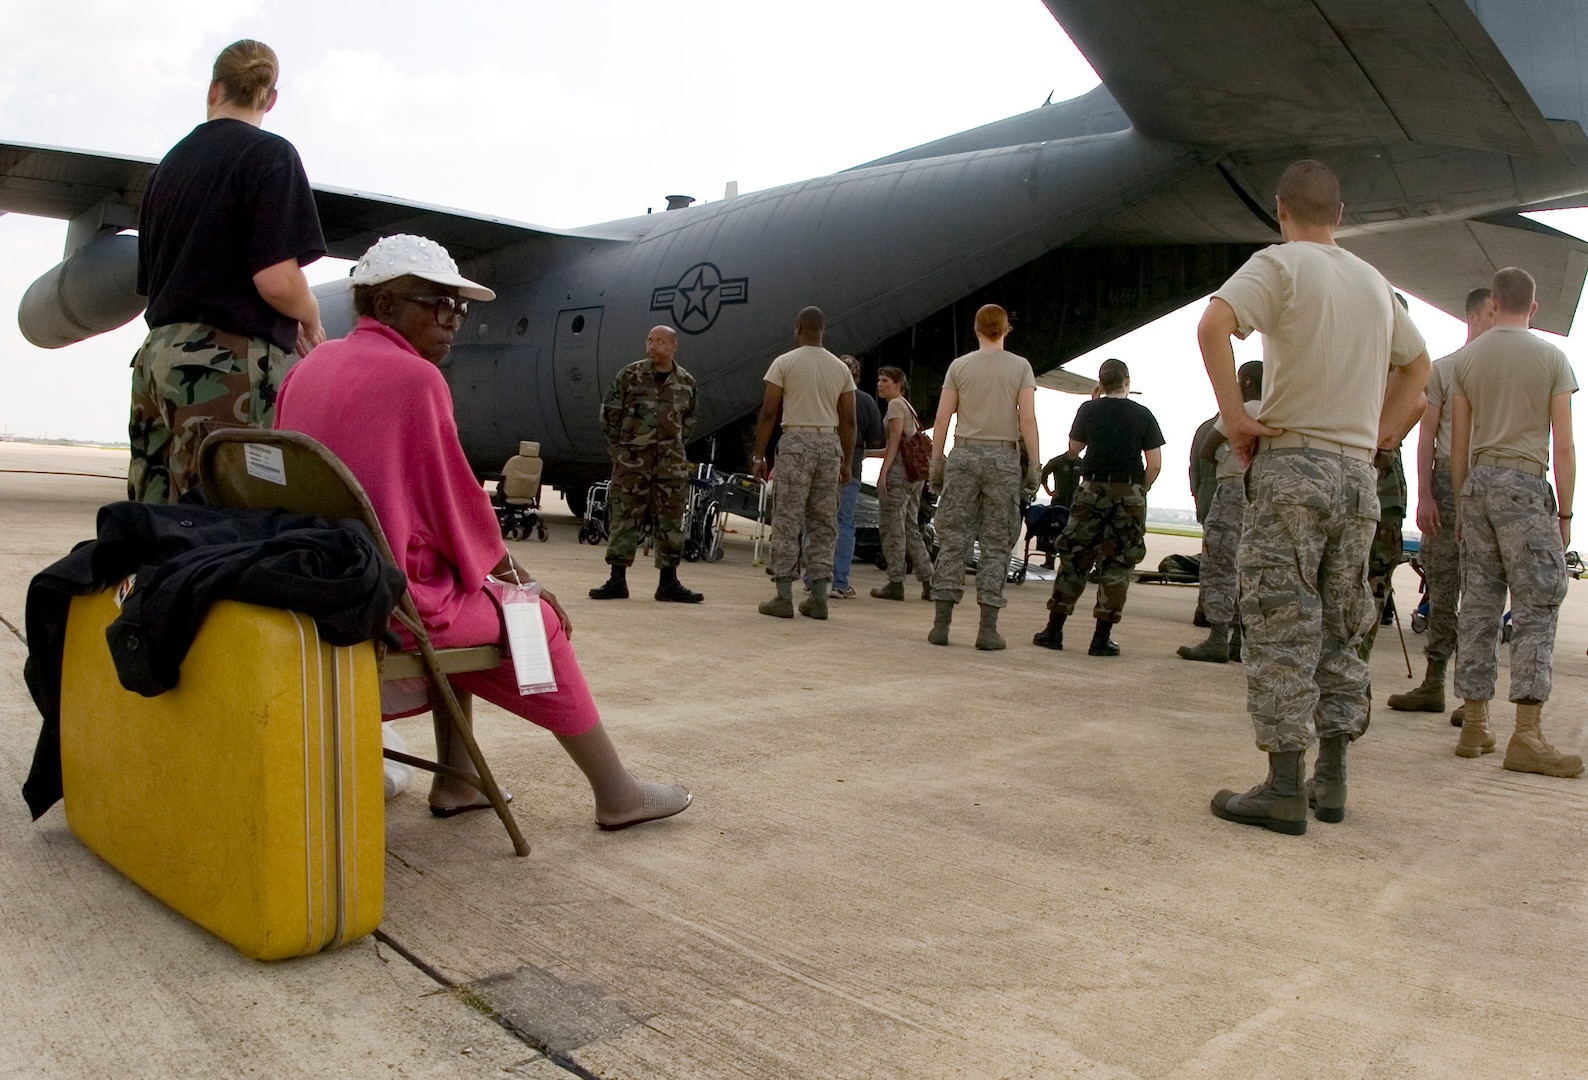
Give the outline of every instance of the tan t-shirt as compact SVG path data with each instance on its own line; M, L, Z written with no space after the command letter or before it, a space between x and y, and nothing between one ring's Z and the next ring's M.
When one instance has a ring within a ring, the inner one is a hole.
M1468 399L1472 415L1471 454L1490 453L1531 461L1547 469L1549 462L1550 407L1553 397L1579 389L1572 369L1562 350L1520 327L1495 326L1457 352L1451 378L1451 396Z
M885 427L893 419L898 418L902 419L903 423L901 438L914 435L919 429L919 423L912 408L902 396L889 400L884 420Z
M1424 339L1394 296L1391 286L1374 267L1340 247L1312 242L1289 242L1260 250L1213 295L1228 303L1237 317L1238 335L1244 339L1254 328L1263 334L1265 365L1263 407L1258 418L1267 425L1372 451L1376 444L1389 367L1407 365L1425 350Z
M1425 391L1428 402L1439 409L1439 418L1436 431L1434 455L1436 460L1448 459L1451 448L1451 383L1454 363L1462 350L1434 360Z
M763 380L783 389L783 426L838 428L838 400L843 393L855 391L855 384L846 364L828 350L819 346L801 346L775 358Z
M954 359L947 371L943 386L954 390L958 396L956 438L1018 441L1020 437L1017 410L1019 393L1023 388L1036 386L1033 369L1025 358L1003 350L979 350Z

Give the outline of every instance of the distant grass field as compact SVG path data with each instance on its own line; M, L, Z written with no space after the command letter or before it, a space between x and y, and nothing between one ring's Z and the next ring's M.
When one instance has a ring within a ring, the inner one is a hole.
M1183 537L1202 537L1202 532L1201 528L1190 526L1181 526L1148 522L1145 532Z

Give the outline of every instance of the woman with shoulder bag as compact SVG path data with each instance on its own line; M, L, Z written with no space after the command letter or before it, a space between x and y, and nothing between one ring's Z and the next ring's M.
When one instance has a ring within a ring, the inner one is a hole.
M905 599L903 583L907 572L906 556L922 586L922 599L930 599L930 583L933 567L919 524L920 501L925 475L911 477L906 466L906 444L921 437L919 420L906 398L908 378L900 368L881 367L878 376L878 395L885 406L886 447L877 483L882 548L889 578L888 585L870 590L873 598L901 601Z

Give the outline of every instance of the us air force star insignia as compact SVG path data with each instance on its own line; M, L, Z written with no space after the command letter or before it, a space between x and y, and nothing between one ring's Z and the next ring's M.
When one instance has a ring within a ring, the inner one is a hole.
M714 264L702 261L686 270L675 285L654 288L649 310L656 311L670 311L674 325L684 333L694 335L703 333L713 325L723 305L747 303L748 297L748 278L724 279Z

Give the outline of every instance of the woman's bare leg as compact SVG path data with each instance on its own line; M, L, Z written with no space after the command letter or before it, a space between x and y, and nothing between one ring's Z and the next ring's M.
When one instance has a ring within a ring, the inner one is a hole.
M558 741L588 779L595 798L597 823L604 829L613 830L678 813L688 807L692 798L690 792L680 785L664 785L636 779L623 765L603 725L599 722L580 735L557 735Z

